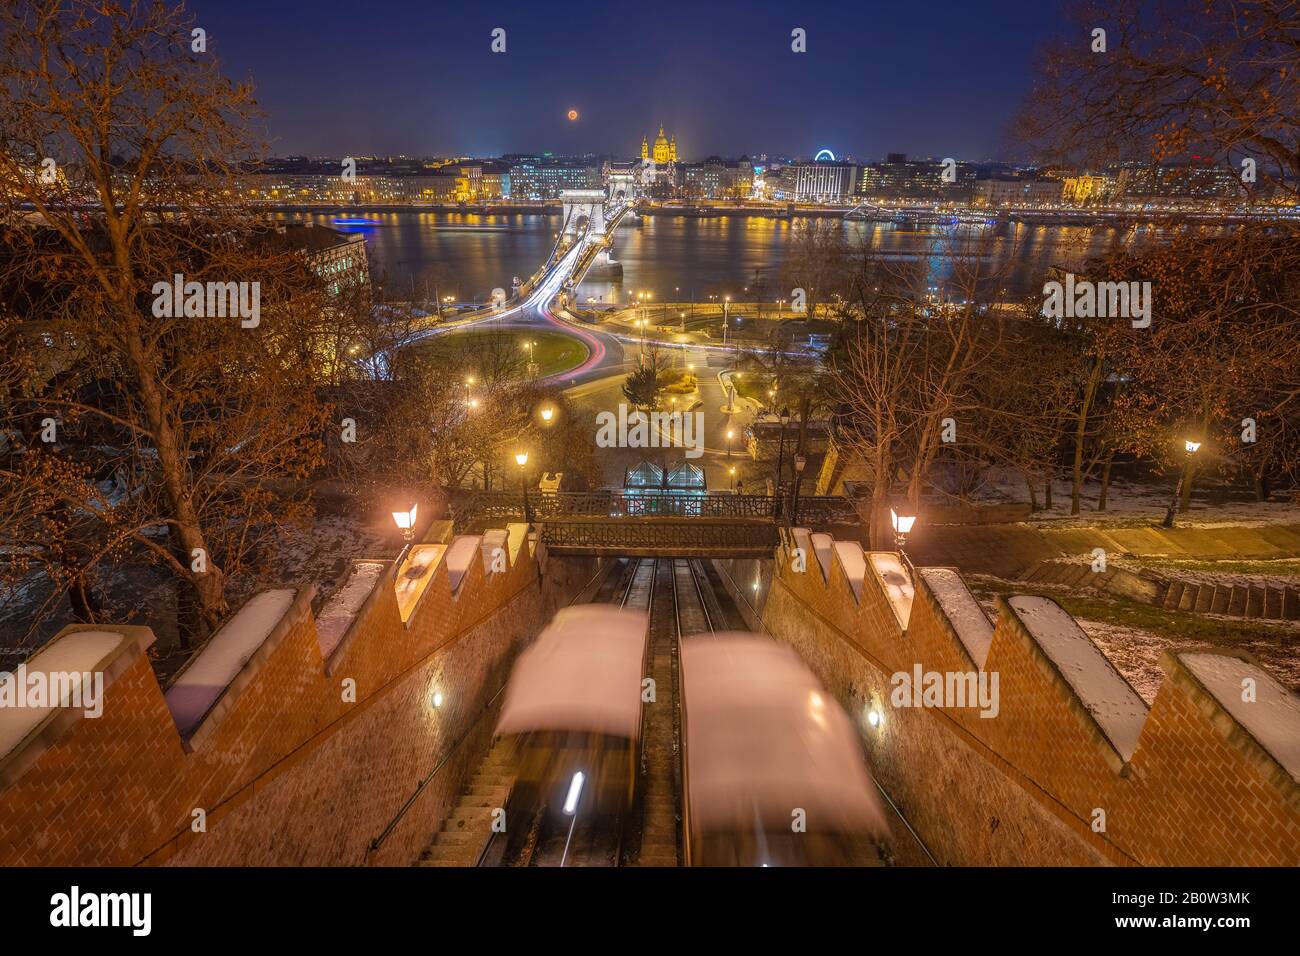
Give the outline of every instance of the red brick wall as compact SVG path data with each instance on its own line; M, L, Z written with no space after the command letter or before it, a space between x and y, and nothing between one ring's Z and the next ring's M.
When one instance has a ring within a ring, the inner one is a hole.
M1118 756L1017 616L1003 603L985 669L999 674L1000 712L995 719L980 718L975 708L894 708L890 703L890 675L920 664L923 671L965 671L974 669L938 603L919 579L907 631L900 630L881 588L869 570L859 603L837 562L827 579L811 555L806 573L795 573L779 554L773 579L737 562L717 562L747 599L762 610L762 621L774 636L793 645L859 724L873 772L942 864L1300 865L1300 787L1170 654L1162 662L1167 674L1128 763ZM869 705L885 715L881 726L872 729L863 718ZM1105 812L1105 832L1092 830L1097 809ZM765 581L760 595L745 589L754 578Z
M453 596L444 567L436 572L407 626L400 622L389 570L353 625L329 677L325 673L307 593L288 612L281 634L250 662L216 716L205 719L192 752L187 753L143 650L153 637L146 633L105 686L103 717L75 720L0 784L0 865L107 865L173 862L189 864L319 864L410 863L428 842L491 735L492 721L481 718L519 649L586 583L595 565L587 559L549 559L544 580L526 547L505 573L488 576L476 559ZM417 791L418 796L377 849L370 846ZM341 690L346 677L356 680L356 703L344 703ZM207 833L192 832L192 811L206 811ZM435 686L445 697L436 711L429 700Z

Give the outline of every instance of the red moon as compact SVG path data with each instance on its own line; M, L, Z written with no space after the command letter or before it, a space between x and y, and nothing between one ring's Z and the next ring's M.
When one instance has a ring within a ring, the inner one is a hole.
M572 109L568 111L567 116L570 121L576 121L579 115L577 110Z

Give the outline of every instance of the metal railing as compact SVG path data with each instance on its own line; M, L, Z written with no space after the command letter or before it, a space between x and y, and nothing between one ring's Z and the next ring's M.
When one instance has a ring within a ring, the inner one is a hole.
M566 518L647 519L683 518L732 519L738 521L762 521L786 523L795 519L787 496L680 494L657 492L598 491L586 492L529 493L529 516L533 522L544 522ZM473 524L524 519L524 499L520 492L475 492L452 506L453 520L459 529ZM860 520L852 500L837 496L807 496L799 498L797 522L809 525L856 523Z

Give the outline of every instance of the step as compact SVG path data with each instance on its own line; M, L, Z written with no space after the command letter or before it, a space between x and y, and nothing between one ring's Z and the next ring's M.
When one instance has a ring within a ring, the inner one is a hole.
M1256 586L1249 586L1247 600L1245 610L1243 616L1250 618L1257 618L1262 617L1264 606L1264 588Z
M469 845L435 843L427 848L421 856L421 861L445 861L455 865L472 865L477 862L480 848Z
M1287 620L1300 620L1300 589L1287 587L1285 591L1283 613L1283 618Z
M1211 613L1222 614L1227 612L1232 590L1231 586L1227 585L1215 585L1210 609Z
M1090 586L1096 576L1089 565L1067 565L1059 580L1060 584L1072 587Z
M1270 586L1266 586L1264 600L1263 617L1272 620L1282 619L1283 603L1283 590Z
M1204 613L1209 611L1213 602L1215 586L1207 584L1202 584L1198 589L1193 610L1200 613Z
M463 808L458 806L444 821L443 826L444 830L463 828L468 825L483 823L489 823L492 819L495 808L479 807L471 807Z
M1246 609L1248 597L1248 588L1238 585L1233 585L1230 599L1227 610L1228 614L1234 616L1243 616Z
M1162 606L1166 609L1173 609L1177 608L1179 600L1186 588L1186 584L1179 580L1173 580L1166 591Z
M486 841L490 834L490 823L485 820L483 825L477 828L469 827L462 829L450 829L442 831L436 836L434 846L472 846L481 848Z
M1187 584L1181 594L1178 602L1177 609L1181 611L1189 611L1193 609L1199 588L1196 584Z
M479 784L473 781L467 790L466 796L477 797L482 797L501 800L505 798L510 792L510 787L502 784Z

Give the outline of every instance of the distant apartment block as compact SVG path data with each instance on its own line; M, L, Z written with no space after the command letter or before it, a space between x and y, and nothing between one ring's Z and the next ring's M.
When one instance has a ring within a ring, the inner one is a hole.
M908 160L904 154L890 154L884 162L867 165L862 168L857 191L863 198L894 199L915 199L945 201L961 201L970 198L976 175L975 167L967 163L958 162L950 166L941 161L929 160ZM951 169L951 183L945 176L945 169Z

